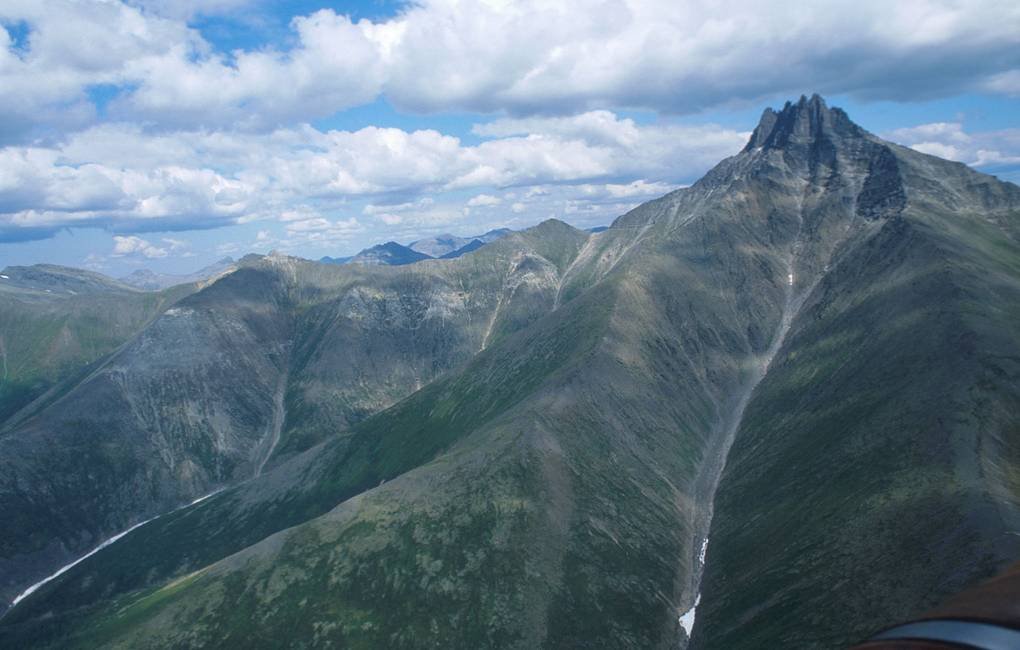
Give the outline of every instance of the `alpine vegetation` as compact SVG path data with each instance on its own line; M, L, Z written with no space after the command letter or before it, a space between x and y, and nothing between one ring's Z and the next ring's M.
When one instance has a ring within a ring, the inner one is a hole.
M1000 0L825 3L664 0L369 1L9 0L0 3L0 567L0 650L144 649L559 649L752 650L762 648L1014 647L1020 626L1020 10Z
M827 647L851 644L881 627L917 614L1018 557L1016 414L1020 403L1015 351L1020 345L1020 188L954 163L883 141L816 95L765 112L745 147L690 186L640 205L595 234L552 220L502 237L460 257L404 265L316 263L282 255L246 256L213 280L155 295L71 269L7 268L5 322L93 319L79 297L147 307L103 347L62 377L37 358L39 377L54 376L52 387L23 407L13 401L0 444L0 509L11 522L3 537L2 590L11 607L0 622L0 641L7 647L575 647ZM46 329L4 326L5 339L24 349ZM868 585L832 596L832 586L846 579Z

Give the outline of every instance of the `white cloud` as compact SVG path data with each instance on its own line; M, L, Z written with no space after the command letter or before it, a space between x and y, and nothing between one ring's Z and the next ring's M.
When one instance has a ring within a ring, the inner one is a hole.
M499 205L502 201L500 198L489 194L479 194L468 200L466 204L469 207L489 207Z
M436 201L431 197L427 196L415 201L396 204L388 204L378 205L370 203L365 206L362 211L364 215L378 215L397 212L404 212L414 210L423 210L433 205Z
M115 257L136 256L140 256L151 259L167 257L168 253L167 249L158 247L153 245L149 242L137 236L114 236L114 248L111 256Z
M0 9L0 17L8 22L26 21L33 32L26 52L15 51L6 31L0 31L0 83L6 91L1 121L10 139L34 124L82 125L96 118L87 90L102 83L119 89L107 110L123 119L143 119L160 128L196 125L267 129L319 117L384 96L399 107L419 111L503 111L515 114L569 114L602 108L641 107L666 112L691 112L720 105L812 90L871 98L912 99L979 90L1015 95L1020 87L1020 11L1016 3L997 0L912 0L891 5L883 0L835 1L806 10L800 4L729 0L710 3L669 0L521 0L512 3L427 0L407 4L394 18L354 22L327 9L291 20L291 45L219 53L183 21L203 5L192 0L157 3L139 0L148 12L111 0L7 0ZM243 0L215 0L207 11L225 11Z
M138 80L129 73L130 67L147 58L163 56L175 50L201 52L205 45L198 35L181 22L143 14L138 10L118 2L80 2L73 0L6 0L0 7L0 21L9 24L27 24L29 31L26 48L15 49L9 32L0 25L0 85L4 90L4 100L0 105L0 141L37 136L34 126L54 125L60 128L74 128L95 120L95 107L88 95L89 87L105 84L116 86Z
M520 0L512 3L423 0L404 4L391 19L353 21L328 9L291 20L289 39L235 52L220 52L186 22L197 15L239 10L248 0L131 0L7 0L0 5L2 25L27 24L30 35L16 43L13 28L0 28L0 145L0 231L0 241L40 238L72 225L102 227L121 235L278 220L289 241L345 241L383 228L402 232L503 219L511 223L556 214L603 222L634 203L676 189L743 145L748 133L713 125L680 125L663 116L650 124L619 116L623 108L649 108L666 115L811 90L896 99L942 95L968 90L1020 95L1020 7L1015 2L934 0L831 2L808 11L797 5L730 0L709 4L671 0ZM492 111L497 117L474 127L470 143L440 131L374 127L323 132L304 122L381 97L403 109ZM895 137L915 148L992 169L1015 164L1020 151L1016 132L968 133L958 123L938 123L896 132ZM183 255L184 248L156 239L150 248Z
M183 248L187 248L190 244L186 241L168 237L164 237L160 240L169 246L171 250L178 250Z
M140 58L128 64L127 75L137 80L137 87L114 102L111 110L117 115L156 120L165 124L227 125L259 128L301 119L328 115L339 110L371 101L381 92L385 74L379 39L382 28L370 29L368 24L360 26L326 9L307 16L296 18L291 22L300 46L286 52L268 49L236 52L229 56L211 54L194 60L194 49L179 47L156 56Z
M95 225L147 229L168 229L199 223L208 226L234 221L250 207L250 192L245 183L197 166L168 165L127 167L88 160L69 159L61 149L33 147L6 147L0 150L0 238L13 228L51 229L74 225Z
M990 76L984 83L984 89L992 92L1015 97L1020 96L1020 70L1015 69Z
M931 94L953 92L1018 65L1017 47L1020 15L1014 3L919 0L892 5L875 0L829 3L806 10L796 3L765 3L740 0L700 3L671 0L537 0L509 3L461 3L454 0L431 0L412 8L401 19L405 28L393 56L386 92L399 104L423 110L442 110L450 107L521 112L573 111L608 106L631 106L678 112L780 92L795 94L809 88L826 92L850 92L895 98L913 95L920 79ZM519 45L526 33L527 48Z
M994 171L999 167L1011 167L1020 165L1020 128L1006 129L972 133L966 131L962 122L939 122L894 130L884 135L889 139L922 152Z
M189 19L199 15L207 16L224 14L251 5L256 4L257 0L128 0L128 4L141 8L145 11L167 17L181 19Z
M81 131L56 146L10 146L0 149L0 238L23 238L31 230L42 236L62 227L93 225L124 231L179 230L261 220L296 222L322 217L323 210L337 212L355 197L405 198L368 203L361 212L385 224L455 223L468 217L463 208L497 208L501 200L492 189L551 184L610 184L619 195L641 193L643 186L627 187L636 181L663 188L697 175L724 156L738 151L748 134L715 126L687 127L665 124L639 125L605 110L566 118L502 120L475 129L486 139L475 145L464 145L458 138L428 130L410 132L392 128L369 127L355 131L319 131L307 126L264 133L204 131L148 133L133 124L112 123ZM436 206L432 194L466 188L485 190L453 208L448 205Z

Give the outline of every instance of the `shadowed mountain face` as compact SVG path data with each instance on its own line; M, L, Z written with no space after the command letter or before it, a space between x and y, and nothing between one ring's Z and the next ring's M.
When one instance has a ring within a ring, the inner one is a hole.
M504 237L512 231L504 228L489 231L480 235L465 237L460 237L450 234L444 234L415 241L409 244L409 248L435 258L447 259L459 256L458 251L462 254L470 251L464 249L471 245L471 250ZM480 244L472 246L476 241Z
M410 264L431 258L430 256L392 241L377 245L362 251L346 262L353 264L376 265L391 265L396 266Z
M0 553L0 586L7 601L26 586L128 526L220 488L250 477L397 401L470 358L479 348L524 325L552 306L556 281L555 265L537 254L534 239L570 254L587 236L563 224L551 224L455 263L431 262L408 269L332 267L279 256L244 258L237 270L175 305L41 411L23 418L0 437L0 510L14 525L3 538Z
M393 242L389 242L368 248L351 257L322 257L319 262L329 264L355 264L400 266L414 263L429 259L453 259L474 251L486 244L502 238L513 231L504 228L489 231L484 234L472 237L460 237L449 234L440 235L416 241L406 246Z
M30 267L7 267L0 271L0 432L10 428L13 423L58 394L61 386L70 384L93 363L103 358L128 340L160 313L180 298L196 290L194 285L179 286L167 291L144 293L118 281L92 272L51 265L38 265Z
M1020 187L878 140L816 96L765 114L746 148L692 186L640 206L595 235L551 221L454 260L401 267L333 267L274 257L243 260L241 269L182 301L61 399L1 439L2 513L13 512L42 534L5 537L3 574L10 594L118 530L220 486L233 486L201 503L147 523L40 588L0 620L0 643L21 647L282 647L298 640L310 647L676 647L689 642L680 617L698 601L691 643L700 648L831 647L851 643L987 575L1018 555L1020 371ZM61 473L66 486L39 479L65 439L75 441L127 480L98 480L73 464ZM45 500L70 493L72 481L91 480L90 499ZM84 415L85 406L102 402L101 415ZM40 570L22 571L26 557Z

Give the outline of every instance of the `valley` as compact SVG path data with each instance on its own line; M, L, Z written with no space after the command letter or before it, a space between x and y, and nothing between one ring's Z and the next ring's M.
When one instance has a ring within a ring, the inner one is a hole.
M279 647L298 637L310 647L462 647L823 648L850 645L999 570L1020 554L1020 452L1015 413L1020 412L1020 188L954 163L883 141L816 95L765 111L744 149L720 162L698 182L636 207L595 233L551 219L441 260L467 243L445 237L421 244L412 263L320 263L280 254L246 256L213 280L151 292L101 285L95 300L145 306L114 336L55 371L44 365L31 372L52 378L8 410L0 434L0 509L14 524L0 546L0 595L13 606L0 618L0 646L41 648ZM12 298L44 312L85 310L70 293L61 303L24 279ZM0 344L30 328L8 325L37 312L11 309L0 323Z

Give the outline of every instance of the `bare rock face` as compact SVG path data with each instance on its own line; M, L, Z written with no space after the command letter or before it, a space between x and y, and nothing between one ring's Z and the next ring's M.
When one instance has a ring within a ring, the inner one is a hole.
M278 647L299 639L310 647L830 647L853 642L992 572L1020 553L1018 541L1020 369L1020 189L963 167L881 141L815 96L764 114L748 145L691 186L635 208L595 235L552 221L503 238L461 258L398 267L312 264L279 256L244 260L241 269L174 306L86 380L0 442L1 512L13 512L42 536L13 536L4 551L8 591L32 581L46 564L67 557L132 522L219 485L232 487L202 503L153 520L55 579L11 610L0 623L0 642L15 646ZM83 433L110 444L74 447L95 454L78 466L55 450ZM85 479L103 507L69 493ZM135 488L121 489L90 474L97 466ZM44 475L43 466L60 458L66 485ZM32 571L19 571L15 556L36 562Z
M486 342L528 324L551 306L557 267L534 252L528 236L519 236L511 245L491 250L487 256L455 263L439 262L405 271L358 267L329 267L279 255L246 258L238 269L171 307L60 397L0 437L0 512L24 524L4 538L0 561L3 594L9 596L128 526L216 490L243 481L378 412L468 360ZM552 277L535 281L531 267L551 269ZM567 237L583 240L587 235L563 224Z

